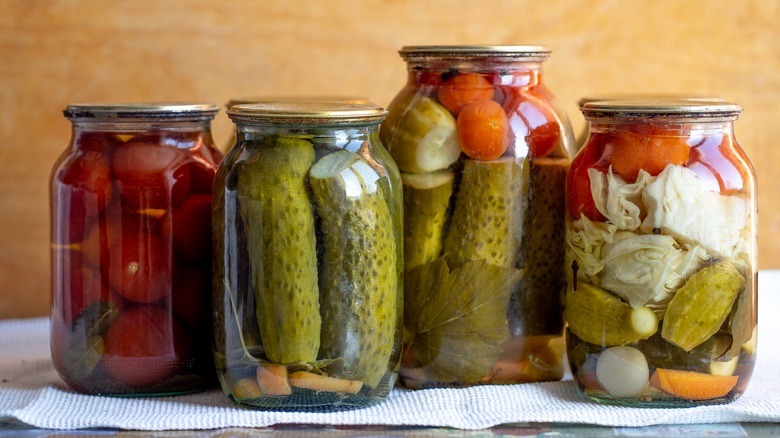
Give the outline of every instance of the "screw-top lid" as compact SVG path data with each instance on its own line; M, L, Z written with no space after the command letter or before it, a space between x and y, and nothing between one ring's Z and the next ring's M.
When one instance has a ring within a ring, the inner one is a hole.
M430 46L405 46L398 53L406 60L417 60L429 58L448 58L452 59L469 58L501 59L512 60L545 61L550 55L552 51L545 46L531 45L505 46L477 45L455 45L451 46L435 45Z
M348 125L377 124L383 122L388 112L379 106L368 104L359 104L336 102L310 101L303 102L271 102L252 104L241 104L232 106L227 113L230 118L235 121L263 124L284 125L292 124L297 125Z
M185 121L208 120L213 119L219 110L218 106L210 104L173 102L140 102L136 103L85 103L68 105L63 112L68 119L162 119L174 121Z
M713 121L724 120L736 120L743 108L736 104L722 101L681 99L677 100L655 99L645 99L643 100L610 100L590 102L586 103L581 107L581 111L588 120L599 119L627 119L642 118L691 119L704 119Z

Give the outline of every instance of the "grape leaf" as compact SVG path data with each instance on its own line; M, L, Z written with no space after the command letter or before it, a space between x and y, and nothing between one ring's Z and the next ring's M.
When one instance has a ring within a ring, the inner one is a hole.
M468 385L477 383L490 372L502 351L499 345L510 337L507 321L507 307L513 290L521 279L524 271L492 265L480 260L467 262L451 271L444 256L432 262L418 267L407 273L405 285L405 326L413 335L412 345L416 359L420 362L426 376L437 381L458 385Z

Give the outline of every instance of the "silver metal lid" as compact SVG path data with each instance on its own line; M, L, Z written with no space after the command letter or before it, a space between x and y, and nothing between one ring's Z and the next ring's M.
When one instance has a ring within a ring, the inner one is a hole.
M586 103L580 108L586 119L616 119L653 118L684 119L733 120L737 119L743 108L736 104L722 101L682 99L675 100L663 99L620 100L595 101Z
M159 119L183 121L206 120L212 119L219 111L218 105L210 104L175 102L133 102L129 103L85 103L68 105L63 112L68 119Z
M374 105L337 102L309 101L294 102L269 102L253 104L241 104L232 106L227 114L234 121L252 122L262 124L284 125L288 124L299 125L339 125L362 124L379 124L385 119L387 112L384 108Z
M685 94L663 93L639 93L623 94L617 93L615 94L591 95L582 96L578 101L578 106L582 107L585 103L600 101L604 101L627 100L629 101L646 100L685 101L690 100L694 101L715 102L725 102L722 98L715 96Z
M398 53L406 60L433 58L474 58L528 60L533 61L544 61L550 56L551 50L547 47L536 45L499 46L483 45L454 45L450 46L438 45L430 46L404 46Z

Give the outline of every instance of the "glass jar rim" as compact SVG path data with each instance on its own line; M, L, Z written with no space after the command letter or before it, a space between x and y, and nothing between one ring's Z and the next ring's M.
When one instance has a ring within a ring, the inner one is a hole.
M587 120L612 119L661 118L691 120L689 119L718 120L736 120L743 108L737 104L720 100L686 99L641 99L635 100L623 99L608 100L587 102L579 108Z
M332 101L284 101L280 102L266 102L234 105L226 112L233 122L242 122L277 125L346 125L379 124L385 119L387 112L383 107L371 104L362 104Z
M551 50L545 46L537 45L429 45L425 46L404 46L399 52L400 56L406 60L435 59L447 58L454 59L474 58L519 60L538 61L543 61L550 57Z
M219 111L219 107L213 104L176 102L128 102L124 103L81 103L68 105L63 112L64 116L69 119L109 119L114 122L123 119L131 119L135 121L144 119L180 121L212 120Z

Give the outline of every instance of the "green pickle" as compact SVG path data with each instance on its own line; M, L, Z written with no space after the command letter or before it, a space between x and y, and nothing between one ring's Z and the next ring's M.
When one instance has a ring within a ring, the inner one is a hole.
M339 377L360 380L375 389L388 371L388 363L394 344L398 279L396 272L394 231L388 205L378 183L379 175L362 157L350 151L337 151L323 157L310 169L310 183L323 235L324 251L320 274L321 310L323 319L321 349L322 356L332 359L341 358L346 364L344 375Z
M716 333L728 316L738 295L745 286L745 279L733 265L725 260L705 267L692 275L676 293L673 299L669 303L663 323L662 332L663 338L685 350L689 351L709 338Z
M405 270L408 271L418 266L431 262L440 256L443 245L445 226L448 218L450 199L453 189L453 172L446 170L418 174L402 173L404 208L404 236L405 246L404 250Z
M257 302L256 309L263 347L269 360L280 364L316 360L319 348L321 321L319 310L319 292L317 282L317 267L314 217L307 180L307 173L314 161L314 149L308 140L290 137L274 136L265 139L267 143L255 159L241 162L238 168L238 198L246 232L255 295Z
M444 253L448 255L456 266L471 261L483 260L491 265L516 269L520 252L524 208L522 199L518 194L524 193L527 182L528 165L526 160L511 158L500 158L492 161L466 160L448 233L444 245Z

